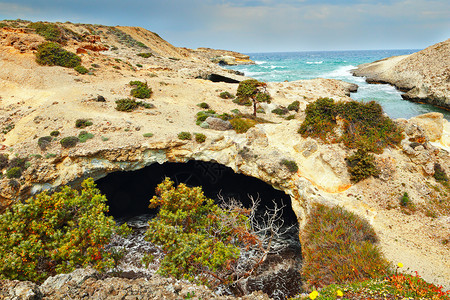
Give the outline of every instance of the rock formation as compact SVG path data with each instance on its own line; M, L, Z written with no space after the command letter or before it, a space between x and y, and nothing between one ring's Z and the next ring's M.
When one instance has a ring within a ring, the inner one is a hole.
M448 40L438 43L416 53L408 55L387 58L376 62L361 65L356 69L352 71L353 75L366 77L366 81L370 83L388 83L394 85L400 90L405 92L402 97L408 100L428 103L450 109L450 38Z
M400 195L406 190L416 205L426 207L430 201L448 201L448 195L440 192L440 184L432 177L437 163L450 175L449 141L450 127L440 114L397 121L404 129L405 137L400 148L389 148L375 157L382 174L377 178L370 178L356 184L350 182L344 157L351 151L338 144L328 144L309 138L303 138L296 132L305 117L305 109L308 104L321 97L328 97L341 101L349 101L349 93L355 86L338 80L320 79L278 83L268 83L268 90L273 99L271 104L262 104L258 117L266 119L269 123L258 124L242 135L230 130L221 131L196 125L196 115L201 109L196 105L204 101L219 114L224 113L232 114L237 109L243 113L252 114L252 108L235 104L231 100L218 97L221 92L236 93L237 84L207 80L209 74L216 74L239 81L247 78L217 66L204 57L170 45L155 34L140 28L99 26L57 23L81 35L85 32L99 36L100 40L82 42L108 45L108 50L95 51L83 46L87 53L80 53L83 65L89 68L89 73L82 75L69 68L41 66L35 62L34 43L43 38L32 32L22 32L4 28L0 28L0 69L0 154L28 159L27 167L20 178L7 178L5 168L0 182L0 212L12 203L46 189L52 189L64 184L76 185L89 176L98 179L116 171L134 171L154 163L183 162L190 160L213 161L232 168L235 172L258 178L291 196L293 209L301 226L305 224L307 214L312 204L316 202L342 206L369 220L380 237L381 246L387 258L394 262L401 261L412 270L417 270L427 280L450 288L450 249L441 242L449 237L449 216L438 211L432 217L418 210L419 217L402 213L398 205ZM140 107L132 112L117 111L115 100L130 97L131 80L145 81L153 91L152 98L144 100L151 108ZM63 137L78 136L82 129L91 133L94 137L71 148L63 148L59 142ZM288 119L270 112L277 106L286 107L294 101L299 101L299 110ZM182 131L205 134L205 143L199 143L194 140L180 140L177 136ZM39 147L39 138L50 135L55 130L60 134L43 147ZM299 168L294 174L279 162L283 160L295 161ZM82 43L72 39L63 47L74 52ZM83 129L75 127L77 119L89 120L93 124ZM5 286L16 286L17 282L7 282ZM12 43L11 35L20 38Z

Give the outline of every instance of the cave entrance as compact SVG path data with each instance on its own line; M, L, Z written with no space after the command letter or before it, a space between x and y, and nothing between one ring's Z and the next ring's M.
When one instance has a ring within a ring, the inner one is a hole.
M214 162L190 161L184 163L176 163L168 162L161 164L156 163L139 170L133 171L114 172L96 181L98 189L107 196L110 213L114 218L124 220L143 215L156 215L157 210L148 209L149 201L155 194L155 187L167 177L171 178L176 184L184 183L190 186L201 186L205 196L218 201L220 194L225 200L233 198L239 201L246 207L251 207L251 201L249 196L260 199L260 203L256 213L263 215L265 210L274 208L275 202L279 207L284 206L281 214L285 227L292 226L280 243L288 245L283 252L269 258L267 266L262 266L264 275L249 278L247 284L247 290L262 290L275 299L284 299L295 295L300 291L301 281L299 270L301 265L301 248L298 236L298 225L296 216L292 209L290 196L266 183L256 178L236 173L230 168ZM286 266L286 261L291 261L290 266ZM276 266L283 265L283 270ZM271 268L278 271L270 272Z

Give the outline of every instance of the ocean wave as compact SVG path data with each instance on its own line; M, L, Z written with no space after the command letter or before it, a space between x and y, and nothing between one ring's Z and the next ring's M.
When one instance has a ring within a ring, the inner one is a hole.
M324 75L326 76L323 76L327 78L330 77L353 77L351 73L349 71L357 67L353 66L354 65L345 65L347 66L342 66Z
M307 61L306 64L321 64L324 62L322 61L314 61L310 62L312 61Z
M258 65L267 63L267 61L261 61L256 60L254 61L256 65L257 64Z

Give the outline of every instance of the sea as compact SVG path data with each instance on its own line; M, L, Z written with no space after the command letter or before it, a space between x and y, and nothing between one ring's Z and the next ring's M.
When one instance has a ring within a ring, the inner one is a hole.
M417 103L401 99L401 92L391 85L385 84L369 84L365 82L365 78L352 76L350 70L356 68L359 64L367 63L389 57L410 54L421 50L419 49L409 49L405 50L367 50L333 51L284 52L270 53L247 53L256 64L252 65L230 66L228 68L244 72L245 75L261 81L270 82L278 82L308 79L321 78L339 79L344 81L359 84L358 92L350 94L353 99L363 101L376 101L382 106L384 111L392 118L410 118L422 114L430 112L439 112L444 114L444 118L450 121L450 111L445 110L428 104Z

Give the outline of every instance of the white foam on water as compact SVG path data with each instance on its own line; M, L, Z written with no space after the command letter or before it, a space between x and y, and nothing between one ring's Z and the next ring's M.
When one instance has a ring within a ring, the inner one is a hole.
M351 65L345 65L347 66L342 66L324 75L324 77L328 78L329 77L353 77L349 70L351 70L355 68L355 66Z
M257 64L258 65L267 63L267 61L256 61L258 60L254 61L256 65Z
M324 62L322 61L311 61L313 62L307 61L306 64L321 64Z

